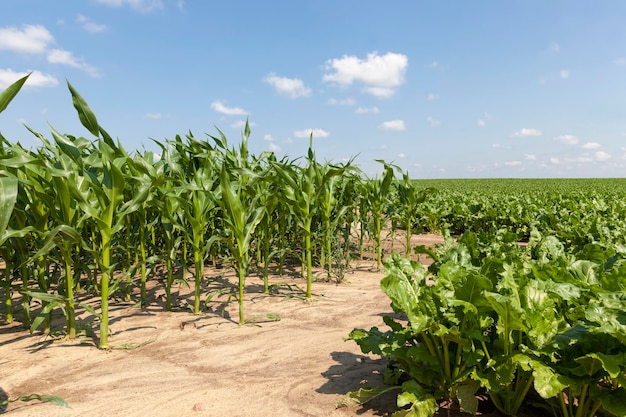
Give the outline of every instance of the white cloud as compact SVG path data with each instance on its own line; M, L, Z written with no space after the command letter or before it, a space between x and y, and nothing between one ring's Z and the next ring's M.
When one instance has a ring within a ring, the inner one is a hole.
M302 80L295 78L280 77L273 73L272 73L265 77L264 81L274 87L279 94L283 94L288 96L291 98L305 97L311 95L311 89L305 86Z
M524 157L525 160L535 160L537 159L535 155L531 154L525 154Z
M389 131L402 131L406 130L405 123L403 120L395 119L397 120L386 121L379 125L378 128Z
M163 9L163 2L160 0L95 0L96 2L107 6L114 7L121 7L127 5L133 9L145 13L150 12L156 10Z
M558 158L554 157L550 157L549 160L551 163L557 165L555 164L560 164L560 160Z
M612 62L616 65L621 65L619 66L626 65L626 58L619 58L617 59L616 59Z
M100 76L97 69L84 61L73 56L71 52L60 49L49 49L51 45L55 44L54 36L43 26L39 25L23 25L21 30L15 27L8 27L0 28L0 50L10 50L23 53L38 54L46 54L48 62L56 64L61 64L71 66L85 71L95 78Z
M146 113L144 117L148 119L159 120L157 119L162 119L162 114L160 113Z
M554 41L550 43L549 50L552 52L558 53L560 50L560 45Z
M272 142L268 145L269 150L273 152L280 152L281 148L280 146Z
M503 148L503 146L501 144L495 143L491 145L493 147L491 148L498 149Z
M522 164L522 162L520 161L508 161L503 163L505 164L503 165L508 166L518 166Z
M272 142L275 140L271 134L265 134L263 137L264 140Z
M74 67L82 70L86 72L93 77L100 77L99 71L94 67L90 65L83 60L75 57L72 52L60 49L52 49L48 54L47 58L48 62L56 64L62 64Z
M379 111L378 107L365 108L363 107L358 107L355 111L355 113L359 114L374 113L376 114L380 112Z
M435 60L436 61L432 61L430 65L431 68L436 68L440 66L440 63L439 62Z
M246 122L245 120L239 120L231 124L231 128L236 129L241 129L245 128ZM254 127L256 124L253 122L248 122L249 127Z
M87 31L91 33L99 33L107 30L107 26L104 24L99 24L94 22L94 21L87 17L79 14L76 19L76 22L81 23L83 28Z
M210 104L211 109L215 110L216 112L228 115L245 115L249 113L245 110L241 108L235 107L228 107L224 105L221 101L214 101Z
M566 69L564 69L560 71L559 74L562 79L566 79L569 78L570 75L570 71Z
M554 138L554 140L563 144L572 145L576 145L579 141L579 139L575 136L569 134L565 134Z
M430 101L434 101L438 99L439 97L439 96L433 93L429 93L427 96L427 100Z
M605 161L609 159L611 159L612 156L608 153L603 151L599 151L595 153L594 156L597 161Z
M437 119L432 117L433 116L428 116L426 119L428 123L429 123L431 127L437 127L441 125L441 121Z
M483 127L487 126L487 124L495 119L494 115L487 112L484 112L482 117L476 120L478 121L476 122L478 127Z
M10 50L23 53L41 54L45 52L49 45L55 43L54 38L48 30L43 25L23 25L21 30L15 27L8 27L0 28L0 50Z
M374 96L384 98L392 96L396 90L404 81L404 77L408 64L408 59L406 55L389 52L381 56L376 52L367 54L367 59L363 60L355 56L349 56L345 55L339 59L328 60L326 64L326 70L331 71L323 76L323 80L329 82L333 82L340 86L345 87L351 85L356 81L360 82L364 84L363 91Z
M576 159L577 162L585 163L592 162L593 160L593 159L587 156L582 156Z
M531 128L523 128L518 131L512 134L514 135L511 136L518 137L535 137L540 136L544 133L543 132L537 129Z
M398 155L399 159L400 157L401 159L406 157L407 156L403 153L399 153Z
M332 105L349 106L353 106L356 104L354 99L350 98L349 98L338 100L334 98L329 98L328 103Z
M57 79L51 75L42 73L36 70L31 73L23 88L30 87L56 87L59 83ZM0 89L3 90L19 79L27 75L31 71L23 72L17 72L10 69L0 69Z
M601 147L601 145L599 143L595 142L589 142L582 145L583 150L584 149L596 149Z
M311 134L312 134L314 138L316 137L325 138L329 136L330 134L322 129L318 128L313 128L315 129L306 129L295 131L294 132L294 136L298 138L309 138Z

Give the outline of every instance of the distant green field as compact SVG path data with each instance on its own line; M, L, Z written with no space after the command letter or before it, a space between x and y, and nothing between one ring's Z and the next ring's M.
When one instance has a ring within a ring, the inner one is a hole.
M626 178L572 178L562 179L560 178L532 179L502 178L504 179L441 179L413 180L421 188L433 187L443 191L472 192L556 192L560 193L583 192L587 192L591 191L604 193L608 192L611 193L615 192L626 193Z

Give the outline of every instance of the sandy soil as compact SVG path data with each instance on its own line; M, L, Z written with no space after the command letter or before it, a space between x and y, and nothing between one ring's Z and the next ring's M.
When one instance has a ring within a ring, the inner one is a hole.
M365 261L347 273L342 284L320 281L313 284L313 302L303 302L296 287L281 286L274 294L263 295L260 278L253 275L247 280L246 317L276 313L281 319L242 326L236 325L237 303L224 297L212 299L203 315L193 316L187 308L165 313L159 291L152 292L152 303L143 310L117 301L111 311L111 344L119 348L127 344L146 344L134 349L98 350L91 337L83 336L74 341L28 334L19 323L0 325L0 395L14 396L35 393L60 395L70 404L71 409L35 402L15 402L5 408L4 413L13 417L32 416L272 416L388 416L394 409L395 395L389 395L367 406L336 409L336 404L348 392L364 386L381 386L384 363L379 357L363 355L355 342L343 340L354 327L383 326L381 315L391 314L389 300L378 287L382 272L372 272L372 261ZM207 277L235 284L234 273L225 270L207 270ZM272 277L272 283L284 282L305 288L301 277ZM415 244L431 245L442 240L439 236L426 235L415 238ZM96 326L86 312L80 321L84 327ZM186 288L178 301L193 303Z

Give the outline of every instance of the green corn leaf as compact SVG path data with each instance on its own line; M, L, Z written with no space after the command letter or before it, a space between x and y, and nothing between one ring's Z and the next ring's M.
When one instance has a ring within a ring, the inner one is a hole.
M0 113L6 109L8 105L13 99L21 89L23 85L31 74L30 72L29 74L23 77L12 84L0 93Z
M0 178L0 245L6 240L5 233L17 198L18 190L18 183L17 178L9 177Z
M67 85L71 93L73 105L78 113L79 119L82 124L91 134L95 136L99 136L100 129L95 115L81 95L77 92L71 84L67 80Z
M59 396L51 395L30 394L9 399L8 400L0 401L0 406L5 405L11 402L21 401L26 402L30 401L35 400L60 406L68 408L71 408L67 402Z

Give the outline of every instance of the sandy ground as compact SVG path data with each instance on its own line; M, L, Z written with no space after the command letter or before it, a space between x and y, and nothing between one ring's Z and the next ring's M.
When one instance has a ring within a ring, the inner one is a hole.
M14 396L35 393L60 395L70 404L71 409L35 402L15 402L1 411L12 417L35 416L265 416L387 416L394 410L395 396L389 395L368 406L336 409L336 404L346 393L364 386L381 386L385 364L379 357L362 354L355 342L343 340L353 328L384 327L381 315L391 314L389 300L378 287L383 272L372 272L372 261L365 261L347 273L342 284L320 281L313 284L313 302L303 302L296 288L283 286L274 294L264 295L260 290L261 280L253 274L247 281L246 316L277 314L281 319L240 326L236 325L237 303L222 297L211 302L203 314L194 317L185 307L175 312L164 312L159 291L152 293L152 303L143 310L117 301L111 311L111 345L121 347L126 344L146 344L131 350L126 349L98 350L93 339L86 335L71 342L22 331L20 323L0 324L0 395ZM284 282L304 288L306 283L300 277L272 277L272 283ZM224 270L206 270L209 278L224 274L221 279L234 283L234 273ZM426 234L415 238L414 243L431 245L442 238ZM178 301L193 302L186 288ZM80 323L89 328L90 316L85 312Z

